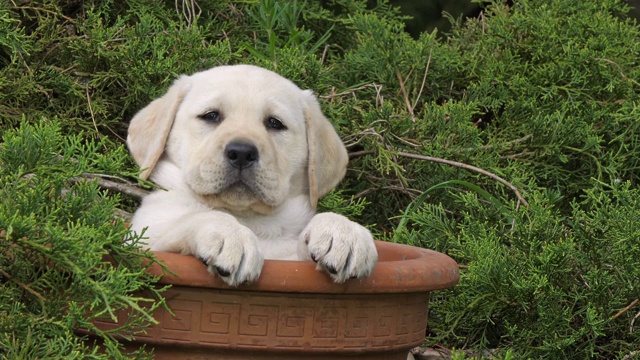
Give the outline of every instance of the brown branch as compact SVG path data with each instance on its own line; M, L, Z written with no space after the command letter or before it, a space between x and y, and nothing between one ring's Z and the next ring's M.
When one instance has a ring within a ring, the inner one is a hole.
M634 324L636 320L640 317L640 310L633 318L630 323L629 330L630 333L633 333L634 329Z
M431 59L432 59L432 53L433 47L431 47L428 58L426 66L421 85L420 89L414 101L412 108L415 109L425 86L426 82L427 75L429 71Z
M373 88L377 90L377 88L381 86L380 85L374 84L365 84L365 85L350 89L340 93L327 95L322 95L318 96L319 98L324 99L331 99L342 96L351 94L359 90L361 90L369 88Z
M479 151L489 150L498 147L503 147L510 148L521 143L523 143L531 139L534 136L531 134L525 135L527 136L499 144L489 144L473 148L465 148L456 150L456 152Z
M326 56L330 47L328 46L330 45L325 45L321 58L320 64L323 65L325 64Z
M390 135L396 139L400 141L409 146L416 147L422 147L424 146L420 143L416 141L410 139L406 139L398 136L390 132L389 133Z
M359 143L364 140L365 136L373 136L379 139L382 144L385 140L383 136L371 127L369 128L354 134L348 136L342 139L346 147L349 148ZM369 125L372 126L379 122L386 122L386 120L376 120ZM353 141L352 139L357 139Z
M38 298L42 305L43 304L45 303L45 298L26 284L23 283L13 277L9 274L4 271L4 270L0 269L0 275L15 283L31 294Z
M396 152L397 155L420 160L428 161L445 164L462 168L479 173L499 182L508 187L514 192L519 202L523 204L526 207L528 207L528 203L522 196L518 188L502 178L492 173L474 166L454 161L444 159L405 152Z
M103 124L113 135L121 141L126 144L126 139L121 136L115 132L112 128L105 124Z
M130 221L132 217L132 214L124 210L117 208L115 208L114 211L114 217L118 218L125 222L125 223Z
M349 158L351 159L366 155L373 154L375 154L375 151L369 150L362 150L364 151L360 151L352 152L348 153Z
M631 308L637 304L639 301L640 303L640 298L638 298L633 301L627 306L621 310L613 316L612 316L611 320L613 320L620 316L626 312Z
M40 11L55 15L55 16L59 16L68 21L72 24L76 24L74 20L60 13L54 12L54 11L43 8L38 7L20 6L15 6L14 9Z
M98 134L99 136L100 134L97 125L93 109L91 99L89 92L89 88L87 85L85 88L86 98L88 103L88 107L90 112L91 117L94 128Z
M352 196L357 199L362 197L370 193L381 190L390 190L400 192L406 194L409 198L414 199L420 194L422 194L420 190L405 187L390 185L386 186L377 188L368 188Z
M413 118L414 114L413 108L409 99L408 94L404 85L404 82L401 75L399 71L396 72L396 73L399 83L401 92L403 96L404 101L408 111ZM415 118L413 121L415 122Z
M118 177L101 174L83 173L81 176L68 179L73 184L81 182L95 180L101 188L118 192L131 196L140 200L149 194L149 191L145 190L130 183L127 183L122 179ZM25 179L30 179L36 176L32 173L31 173L21 176ZM120 180L124 182L117 182L106 179L107 178L112 178ZM63 193L67 193L68 189L63 189Z
M595 60L598 60L606 62L615 66L618 70L622 78L631 82L636 85L640 86L640 83L639 83L633 79L625 75L623 71L621 66L615 62L609 59L596 57Z
M106 175L85 173L80 177L76 177L69 180L73 183L95 180L100 187L105 189L119 192L135 198L140 199L144 198L149 192L134 185L125 183L121 183L105 179Z

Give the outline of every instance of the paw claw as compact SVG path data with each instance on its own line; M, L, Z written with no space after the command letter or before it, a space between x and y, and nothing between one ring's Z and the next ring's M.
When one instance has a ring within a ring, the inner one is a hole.
M230 214L225 221L223 214L219 214L221 218L212 219L207 225L199 228L193 241L192 248L187 249L207 266L207 270L214 276L219 278L230 286L236 286L246 281L254 281L259 277L263 264L263 260L257 243L258 239L253 231L237 222Z
M377 260L377 254L372 236L367 229L339 215L331 213L316 214L304 231L301 240L304 246L300 248L307 251L306 255L318 264L317 268L325 271L337 283L342 283L349 279L367 276L372 272Z
M325 267L326 271L333 275L335 275L339 272L338 271L334 266L328 265L323 266Z
M224 268L218 266L214 266L214 267L219 275L222 277L227 277L231 275L231 271Z

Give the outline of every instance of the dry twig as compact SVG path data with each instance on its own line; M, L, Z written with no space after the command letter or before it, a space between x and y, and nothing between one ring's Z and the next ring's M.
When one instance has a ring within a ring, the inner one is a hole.
M140 200L150 193L148 191L128 182L122 178L101 174L84 173L81 176L68 179L73 184L81 182L96 180L95 181L101 188L118 192L135 198ZM21 178L27 179L35 178L35 174L24 174ZM117 179L123 182L117 182L109 180L107 178ZM67 193L70 189L63 189L63 194Z
M354 93L355 92L359 90L367 89L368 88L372 88L376 89L381 88L381 85L373 84L366 84L361 86L341 92L336 94L332 93L328 95L320 95L319 98L324 99L331 99Z
M400 89L408 111L412 117L412 121L415 122L414 113L413 108L409 99L407 91L405 87L403 78L399 71L396 72L396 73L400 87Z
M603 61L613 65L617 68L622 78L631 82L636 85L640 86L640 83L639 83L635 80L625 75L623 71L621 66L617 63L609 59L596 57L595 60Z
M431 47L428 58L425 70L422 81L421 86L417 95L414 101L412 108L415 109L423 91L426 83L427 73L428 75L431 60L433 47Z
M43 12L51 14L55 16L59 16L66 20L72 24L76 24L75 23L74 19L71 18L60 13L54 12L54 11L39 7L21 6L15 6L15 2L14 4L14 9L25 10L30 10Z
M194 21L201 15L202 11L199 5L195 0L184 0L180 1L181 5L181 10L178 4L180 0L175 0L175 8L178 15L182 14L187 23L187 28L189 28Z
M640 310L633 318L630 323L629 332L632 333L633 333L634 329L634 324L636 320L640 317Z
M44 305L45 301L45 298L40 294L34 290L29 286L28 285L23 283L16 279L6 272L4 270L0 269L0 275L13 282L31 294L38 298L41 304Z
M515 194L517 198L519 203L521 203L526 207L528 207L528 203L522 196L518 188L504 179L492 173L474 166L454 161L444 159L405 152L400 151L395 154L402 156L415 159L434 162L445 164L462 168L479 173L499 182L510 188Z
M400 192L406 195L411 199L414 199L422 193L420 190L405 187L397 186L389 185L391 186L385 186L377 188L368 188L358 193L353 196L355 198L359 198L364 196L370 193L381 190L390 190Z
M371 136L375 137L379 139L381 143L385 143L384 137L372 127L370 127L359 132L348 136L342 139L346 147L349 148L360 143L367 136ZM374 125L377 122L383 122L386 120L378 120L371 123L370 125Z
M93 109L90 95L88 85L85 89L86 96L91 117L94 128L99 135L100 133L97 126Z
M500 148L511 148L516 145L523 143L531 139L533 137L532 133L525 136L514 140L499 144L489 144L477 147L471 148L463 148L455 151L457 152L480 151L489 150L497 147Z
M364 151L349 152L348 155L350 159L356 158L362 156L371 154L375 154L375 151L369 150L362 150Z
M105 189L119 192L135 198L140 199L144 198L149 192L134 185L129 183L123 183L107 180L108 177L114 178L115 177L99 174L84 173L81 177L76 177L69 180L73 183L95 180L100 187Z
M626 312L631 308L634 306L639 302L640 302L640 298L633 300L628 306L627 306L614 315L610 320L613 320L617 318Z

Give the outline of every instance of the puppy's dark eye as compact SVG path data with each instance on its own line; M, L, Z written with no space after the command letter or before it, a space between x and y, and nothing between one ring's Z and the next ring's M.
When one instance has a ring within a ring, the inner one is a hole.
M269 117L265 122L265 126L269 129L280 131L288 129L287 128L281 121L273 117Z
M210 111L198 116L200 117L199 118L207 122L214 123L218 123L221 121L221 117L219 112L217 111Z

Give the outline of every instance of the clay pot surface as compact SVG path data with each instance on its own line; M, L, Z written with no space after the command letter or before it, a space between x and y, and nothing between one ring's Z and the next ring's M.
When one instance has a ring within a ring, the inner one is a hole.
M173 274L163 274L161 267L156 265L149 270L153 273L162 276L160 283L173 285L164 295L175 317L164 309L158 309L153 315L159 324L148 328L146 334L137 336L135 342L125 345L135 349L143 342L154 349L155 359L398 359L406 360L408 351L423 341L427 324L429 292L453 287L459 280L458 266L451 258L438 252L405 245L376 241L380 260L370 277L350 280L343 284L336 284L311 261L290 261L266 260L260 278L255 283L231 287L208 272L205 266L196 257L156 251L156 257L166 265ZM113 328L117 325L106 321L97 324L104 329ZM120 322L126 320L126 314L120 314Z

